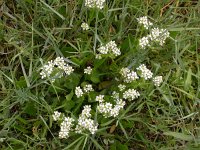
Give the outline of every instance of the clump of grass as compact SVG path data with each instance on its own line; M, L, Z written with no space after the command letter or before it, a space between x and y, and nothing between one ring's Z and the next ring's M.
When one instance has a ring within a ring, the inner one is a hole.
M198 15L200 2L160 1L156 2L150 1L141 2L137 0L119 1L105 1L103 9L89 8L84 5L84 1L36 1L28 0L26 1L1 1L1 7L0 36L1 47L0 72L0 85L1 89L0 96L1 101L0 106L0 149L7 149L114 149L188 149L199 148L199 101L199 32L200 28ZM59 139L60 124L62 120L62 115L57 123L53 121L52 113L57 110L77 121L85 105L91 105L91 117L98 125L98 129L93 135L86 129L79 135L72 130L68 139ZM115 106L115 99L117 95L111 95L113 91L119 92L120 99L126 99L117 87L121 83L126 84L126 90L134 88L140 92L140 96L132 101L126 100L126 104L114 118L110 112L101 114L97 108L100 103L96 101L96 95L105 95L105 101ZM139 46L139 40L150 32L136 22L140 16L147 16L150 21L159 28L166 28L171 35L161 47L157 42L144 49ZM142 72L136 69L140 64L145 64L154 74L163 76L163 82L160 87L155 87L152 81L141 78L130 83L124 82L126 77L120 74L120 69L126 67L141 76ZM54 71L49 78L41 79L40 74L42 66L57 57L64 57L66 63L74 67L74 72L68 76L64 73L61 77L56 74L61 69L56 66ZM112 52L108 49L108 53L101 55L102 59L97 59L95 54L103 54L99 47L107 45L110 41L114 41L122 53L116 57ZM84 93L84 88L88 84L92 85L93 90L78 97L75 93L75 88L80 86ZM88 23L89 29L84 31L81 27L81 23ZM91 73L85 74L83 70L89 66L93 69ZM51 77L55 78L55 82L52 82Z

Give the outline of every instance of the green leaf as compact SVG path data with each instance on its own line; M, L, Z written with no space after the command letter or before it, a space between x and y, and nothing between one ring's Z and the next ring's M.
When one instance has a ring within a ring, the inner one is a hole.
M97 149L104 150L103 146L102 148L101 145L98 144L98 143L94 138L90 137L90 138L96 147Z
M95 102L96 100L95 99L96 97L96 93L92 91L88 94L88 102Z
M101 90L109 87L114 83L112 81L104 81L100 83L98 87L100 91Z
M26 134L30 131L26 130L27 129L23 126L15 124L13 127L17 130L25 134Z
M128 150L128 146L123 144L120 142L116 140L114 143L114 144L111 145L110 150Z
M34 104L35 103L29 102L24 109L24 112L28 114L33 116L36 115L37 111Z
M62 46L61 51L65 57L68 57L74 55L74 54L76 51L73 47L69 46L67 47L63 47Z
M64 106L65 104L64 109L68 111L69 111L75 106L75 102L71 100L63 102L65 103Z
M84 100L84 96L83 96L79 98L76 98L77 100L74 99L74 100L76 103L75 108L73 110L74 114L75 113L79 112L80 108L81 107Z
M26 81L24 77L25 76L21 76L19 80L17 81L16 82L16 86L19 88L24 88L28 85L26 85Z
M79 83L80 79L81 76L79 74L73 73L69 76L68 76L64 85L67 89L75 89L75 87L77 87Z
M0 131L0 139L2 137L6 137L8 134L9 133L8 130L2 129Z
M80 150L81 148L80 147L84 140L84 138L83 138L76 144L76 148L75 146L74 150Z
M114 123L112 122L116 119L109 119L109 121L106 117L105 119L101 119L101 125L102 127L110 125L112 123Z
M69 150L69 148L70 148L76 144L76 143L80 141L85 137L83 136L82 136L70 144L65 148L62 150Z
M69 101L71 100L74 94L73 89L69 94L65 96L66 100Z
M99 72L98 72L95 70L93 70L93 74L92 72L90 79L93 83L99 83L100 81L100 79Z
M126 138L128 139L128 133L127 135L126 131L121 123L119 121L119 124Z
M181 32L175 31L170 31L170 37L173 37L171 38L176 39L176 36Z
M173 136L174 138L186 141L193 141L194 139L194 137L190 135L188 135L181 133L174 132L168 131L169 132L165 132L162 134L169 136Z
M192 75L192 71L190 67L187 73L187 76L184 84L184 88L187 92L191 86L192 81L191 77Z
M104 63L106 59L102 59L98 60L100 59L95 59L94 61L94 65L95 69L97 69Z
M125 129L130 128L132 128L134 126L134 122L129 120L129 121L124 120L120 120L121 123Z

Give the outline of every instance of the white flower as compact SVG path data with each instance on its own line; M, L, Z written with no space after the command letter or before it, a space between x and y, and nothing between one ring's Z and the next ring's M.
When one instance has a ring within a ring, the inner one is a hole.
M125 102L120 99L119 98L116 102L116 105L114 105L114 108L112 104L108 102L104 103L100 103L97 107L97 109L101 114L102 112L103 116L107 118L108 117L117 117L115 116L119 115L119 111L125 106Z
M129 72L130 74L130 69L126 68L122 68L120 71L121 75L124 77L126 77Z
M75 129L75 133L77 133L81 134L83 131L84 130L83 127L79 126L81 125L76 125ZM80 124L80 123L79 122L79 124Z
M157 76L153 78L154 85L156 86L160 86L160 85L163 81L162 76Z
M40 73L42 79L49 77L50 77L51 73L53 72L54 64L52 60L50 61L48 61L47 65L45 65L41 68L42 70Z
M102 55L100 54L96 54L95 57L97 59L102 59Z
M121 53L120 49L118 49L116 44L115 41L109 41L111 42L107 43L105 47L112 53L116 56L122 55L121 54Z
M132 71L131 72L127 74L124 81L128 83L130 83L135 80L140 78L138 77L136 72Z
M157 42L162 46L165 42L168 37L169 37L169 33L168 30L164 29L154 28L150 31L150 34L145 37L143 37L140 39L139 40L139 46L144 49L144 47L145 49L148 45L149 47L152 42Z
M126 68L122 68L120 71L120 72L124 79L124 82L130 83L135 80L140 78L138 77L136 72L129 70L131 69Z
M124 100L123 102L120 98L120 100L118 100L116 105L114 107L110 113L110 117L111 116L115 117L119 115L120 110L124 108L125 104L126 104Z
M89 65L85 70L84 68L84 73L87 74L91 74L92 73L92 69Z
M81 117L85 118L83 117L87 118L90 118L91 116L90 112L91 110L91 105L85 105L83 108L81 115Z
M98 124L95 124L94 120L93 120L89 118L83 118L80 116L78 120L78 124L75 129L76 134L77 133L82 133L84 129L85 130L91 131L90 132L91 134L95 134L95 133L98 129Z
M54 111L54 114L52 116L54 121L58 121L56 120L60 119L61 113L57 111Z
M121 55L121 52L119 48L117 48L117 46L115 42L116 41L112 41L108 42L104 47L103 45L96 50L101 54L114 54L112 55L117 56Z
M120 109L124 107L126 103L124 103L126 102L121 99L120 98L117 102L116 100L116 106L114 106L120 108Z
M83 89L86 93L91 92L89 91L94 91L94 89L93 89L91 84L88 84L84 86Z
M79 87L81 86L79 86L75 88L75 93L78 98L82 96L83 94L83 92L81 88Z
M78 121L78 125L76 125L75 132L77 133L81 133L85 130L91 131L90 132L91 134L95 134L95 133L97 130L98 124L95 124L94 120L90 119L91 115L90 113L91 109L91 106L89 105L85 105L83 110L82 111L82 112L79 117Z
M126 86L121 84L119 84L118 87L120 91L121 91L125 90Z
M63 70L66 75L70 75L74 70L70 65L66 64L63 57L57 57L54 61L54 66L59 68L59 69Z
M59 68L62 69L63 69L66 63L65 62L63 57L57 57L54 61L54 65Z
M115 117L119 115L119 112L120 108L118 107L114 107L110 113L111 114L107 117L111 117L111 116Z
M144 16L142 17L137 18L138 23L141 24L147 29L154 24L148 20L147 16Z
M162 46L165 42L165 41L169 36L169 32L165 29L154 28L150 31L152 32L148 35L151 40L151 41L160 42L158 43Z
M66 138L70 135L69 134L68 130L64 131L65 130L59 132L59 138L61 139Z
M60 126L59 138L67 138L69 135L69 133L73 125L72 122L74 122L74 119L69 117L65 117L63 121Z
M108 54L109 49L105 46L102 46L97 49L101 54Z
M119 93L115 91L113 91L112 94L111 98L112 96L115 100L119 100Z
M82 23L81 26L82 29L85 30L89 30L89 25L86 23Z
M63 68L64 72L66 75L70 75L74 70L70 65L66 64Z
M53 61L54 60L48 61L48 63L41 68L43 70L40 73L42 79L45 78L51 77L53 71L57 68L60 70L57 70L58 72L54 74L53 78L51 80L52 82L55 81L55 78L61 78L64 74L69 75L75 70L72 67L66 63L65 62L63 57L58 57Z
M97 8L101 9L105 6L104 5L105 0L85 0L85 6L91 8Z
M147 67L143 64L141 65L136 69L141 71L141 77L142 77L146 80L152 78L153 74L148 68L147 70Z
M140 39L139 40L139 46L144 49L148 46L150 46L150 41L148 35L147 37L143 37Z
M98 95L100 96L96 96L96 101L101 103L104 102L104 95Z
M102 113L104 117L109 117L110 115L110 113L112 110L113 105L111 103L107 102L103 103L101 103L97 106L97 110L101 113Z
M133 100L139 97L140 95L141 94L137 91L133 89L129 89L123 93L123 97L124 99Z

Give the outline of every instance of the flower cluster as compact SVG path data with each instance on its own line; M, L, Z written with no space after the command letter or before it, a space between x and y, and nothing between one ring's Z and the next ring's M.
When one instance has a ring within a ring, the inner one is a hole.
M150 32L147 36L145 36L140 39L139 40L139 46L143 49L144 49L149 46L150 46L152 42L157 42L162 46L165 42L168 37L169 37L169 33L168 30L164 29L160 29L156 27L157 28L150 29ZM148 19L146 16L142 16L144 17L137 18L137 20L139 24L143 24L146 29L149 29L149 27L153 25Z
M53 113L52 117L54 121L62 120L61 124L60 125L59 138L65 138L69 137L69 133L72 129L73 125L73 122L76 121L72 118L63 116L61 119L61 113L57 111L54 111L54 115Z
M94 91L94 89L93 89L91 84L87 84L83 87L83 91L80 86L76 87L75 90L75 94L78 98L82 96L83 96L84 92L87 93L92 92L90 91Z
M89 105L85 105L83 110L82 111L82 112L79 117L78 122L77 126L76 124L75 132L77 133L81 133L86 130L90 132L91 134L95 134L95 133L98 129L98 125L99 124L95 123L95 121L90 118L91 116L90 112L91 110L91 106Z
M124 99L133 100L139 97L140 95L140 93L134 89L129 89L123 93L123 97Z
M124 101L120 99L121 100L117 100L116 103L116 105L112 106L114 105L109 102L100 103L97 107L97 109L101 114L102 112L103 116L107 118L108 117L115 117L119 115L120 110L124 108L125 104L125 101Z
M113 107L111 103L109 102L104 102L106 103L101 103L97 106L97 110L101 113L106 117L110 117L111 116L112 108Z
M96 96L96 101L99 102L99 106L98 104L97 109L102 115L103 113L103 116L107 118L108 117L115 117L119 115L120 110L124 108L125 104L125 102L121 99L119 99L119 92L118 94L115 90L113 93L113 96L112 96L116 101L115 100L116 105L113 105L113 104L109 102L105 102L104 97L104 95L102 95Z
M48 63L41 68L43 70L40 73L42 79L51 77L51 75L54 75L54 78L50 80L55 81L55 76L56 78L60 78L64 75L69 75L75 70L72 67L65 62L63 57L57 57L53 62L53 60L46 62Z
M90 8L97 8L101 9L105 6L104 5L105 0L85 0L85 6L86 6Z
M160 85L163 81L162 76L157 76L153 78L154 85L156 86L160 86Z
M149 27L153 25L153 23L148 20L147 16L145 16L137 18L138 23L143 25L144 27L144 28L148 29Z
M94 91L94 89L93 89L91 84L88 84L83 87L84 92L88 93L89 92Z
M144 49L145 48L148 46L150 46L150 43L148 35L147 37L141 37L143 38L139 39L139 43L140 47Z
M77 133L81 133L86 130L90 132L91 134L95 134L95 133L97 130L98 124L94 122L95 121L91 119L91 115L90 110L91 112L91 106L89 105L85 105L77 121L77 126L76 124L75 131ZM72 131L74 130L73 128L74 124L72 123L76 121L73 118L67 117L60 118L61 114L61 113L57 111L56 110L52 116L54 121L58 121L58 119L61 119L62 121L60 125L59 138L68 138L69 136L70 131Z
M81 26L82 29L85 30L89 30L89 25L86 23L82 23Z
M79 86L75 88L75 93L78 98L82 96L84 94L82 88L81 90L80 86Z
M73 123L74 121L74 119L69 117L65 117L63 121L60 126L59 138L62 138L60 139L69 137L69 133L73 125L72 121Z
M56 121L60 119L61 113L57 111L54 111L54 114L52 116L54 121Z
M169 36L169 32L165 29L153 28L151 31L151 32L149 36L150 40L153 41L157 42L162 46L165 42L165 41Z
M85 105L83 108L81 115L82 118L90 118L91 116L90 112L91 110L91 105Z
M144 49L145 48L149 46L151 46L149 45L153 42L158 42L162 47L163 45L168 37L169 37L169 32L165 29L153 28L150 33L150 34L146 36L141 38L140 40L139 38L139 46Z
M141 71L141 75L140 76L144 78L146 80L150 79L151 77L152 79L153 73L150 71L152 70L150 70L143 64L141 65L136 69L140 71Z
M89 65L85 70L84 68L84 73L86 74L90 74L89 75L92 73L92 69Z
M118 92L114 91L113 90L112 95L111 97L117 100L121 99L120 98L120 94Z
M98 59L102 59L102 55L100 54L96 54L95 58Z
M120 72L124 79L124 82L129 83L130 83L139 78L140 77L138 77L136 72L129 70L131 69L126 68L122 68L120 71Z
M100 96L96 96L96 101L101 103L104 102L104 95L98 95Z
M126 86L127 85L119 84L118 87L120 91L121 91L125 90Z
M50 61L45 65L41 68L42 70L40 73L42 79L43 79L50 76L53 71L54 67L54 64L52 60Z
M117 46L115 42L116 41L111 41L104 46L103 45L96 50L101 54L114 54L112 55L117 56L121 55L121 52L119 48L117 48ZM99 53L98 56L99 58Z

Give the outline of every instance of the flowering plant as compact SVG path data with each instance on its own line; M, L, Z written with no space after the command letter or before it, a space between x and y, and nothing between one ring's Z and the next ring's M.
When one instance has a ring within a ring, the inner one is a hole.
M198 149L200 143L199 120L200 86L199 77L200 73L199 48L199 19L198 15L200 2L194 1L183 1L122 0L24 0L10 1L3 0L0 2L2 12L0 26L1 30L0 35L1 44L0 95L0 149L4 150L11 149L17 149L84 150L99 150L166 149Z
M100 43L95 52L82 56L82 59L86 58L84 62L80 63L79 67L66 63L66 58L62 57L58 57L54 60L48 61L41 69L40 75L42 79L46 78L48 80L54 85L63 88L60 83L66 83L65 88L67 88L65 95L66 97L61 106L57 105L53 108L54 112L52 114L53 121L57 122L60 127L58 135L60 139L66 139L73 135L80 134L83 136L90 137L93 139L94 135L98 136L105 132L109 125L113 125L117 126L119 125L125 135L126 133L122 124L123 120L126 120L129 112L133 111L132 107L134 104L139 102L143 99L145 99L147 87L151 88L161 86L163 81L162 76L155 76L152 71L145 64L138 64L126 66L121 66L121 63L116 61L118 59L124 54L119 45L113 40L106 43ZM150 33L145 37L139 39L139 47L143 49L150 45L153 42L157 42L162 46L165 42L166 38L170 36L166 29L150 28L154 24L148 20L147 17L141 17L137 19L138 23L144 25L144 28L149 29ZM90 29L89 25L86 22L81 25L83 32ZM93 4L89 5L89 1L85 2L90 8Z

